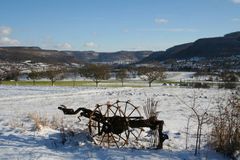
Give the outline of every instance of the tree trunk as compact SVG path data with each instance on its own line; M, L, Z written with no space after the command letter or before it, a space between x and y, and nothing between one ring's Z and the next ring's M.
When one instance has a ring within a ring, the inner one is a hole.
M188 148L188 142L189 128L190 118L189 116L187 123L187 127L186 130L187 128L186 133L186 137L185 144L186 142L185 147L186 151Z
M55 81L51 80L51 85L54 86L54 82Z
M195 150L194 156L197 156L198 152L198 148L199 136L199 125L198 123L197 132L197 133L196 137L197 135L196 139Z
M123 80L121 81L122 83L122 88L123 86Z
M198 153L199 153L201 145L201 137L202 127L202 123L199 128L199 136L198 140L199 138L198 145Z
M100 82L96 81L96 87L98 87L98 83Z
M33 84L35 87L36 82L35 84L35 80L33 80Z
M151 83L153 82L149 82L149 87L151 87Z
M76 85L76 80L73 80L73 87L77 86Z

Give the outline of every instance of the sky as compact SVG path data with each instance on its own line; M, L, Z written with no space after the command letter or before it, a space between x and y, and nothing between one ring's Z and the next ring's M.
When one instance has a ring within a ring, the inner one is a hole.
M219 36L236 31L240 31L240 0L0 0L0 46L37 46L44 49L65 50L85 50L104 51L109 52L123 50L151 50L155 51L164 50L178 44L192 42L200 38Z

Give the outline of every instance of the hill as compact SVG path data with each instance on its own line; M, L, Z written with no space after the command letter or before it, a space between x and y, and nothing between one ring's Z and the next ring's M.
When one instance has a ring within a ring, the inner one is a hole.
M140 61L148 56L154 52L150 51L127 51L109 52L103 52L85 51L66 51L66 53L75 57L76 59L81 60L85 62L95 62L104 63L115 64L113 63L120 64L127 64L136 62Z
M151 51L129 51L109 52L105 52L83 51L67 51L45 50L38 47L0 47L0 61L7 62L14 62L18 63L23 62L27 60L31 60L33 62L39 62L51 64L54 64L59 63L57 64L66 63L68 64L73 63L87 63L92 62L107 63L114 64L112 63L123 64L127 64L139 61L148 56L153 52Z
M31 60L33 62L41 62L50 64L69 63L80 63L80 61L73 56L66 54L66 53L54 50L44 50L38 47L0 47L0 59L1 61L12 62L18 63L23 62L27 60Z
M68 51L46 50L36 47L0 47L0 62L17 62L15 63L23 62L27 60L31 60L33 62L39 62L51 64L61 64L65 63L69 64L74 63L90 63L92 62L112 64L129 64L138 62L139 63L150 63L154 61L180 60L195 58L212 59L222 57L229 57L237 55L240 55L240 32L235 32L233 33L229 33L222 37L205 38L199 39L194 42L183 44L178 45L170 48L165 51L160 51L156 52L150 51L129 51L107 52L83 51Z
M170 48L163 52L155 52L148 57L144 59L141 62L143 63L155 61L163 61L171 59L179 60L182 59L189 59L197 57L201 58L205 58L228 57L236 55L240 55L240 32L233 32L235 33L226 34L226 35L222 37L204 38L196 40L195 42L178 45Z

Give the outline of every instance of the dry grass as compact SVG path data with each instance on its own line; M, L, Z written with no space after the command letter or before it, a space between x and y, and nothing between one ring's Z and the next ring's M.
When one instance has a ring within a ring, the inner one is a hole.
M156 120L158 116L159 112L158 110L157 112L158 102L159 101L156 101L152 98L148 98L144 106L143 107L146 118L149 119ZM157 129L150 131L149 133L151 136L150 142L150 146L155 147L158 145L159 140L159 136L158 136L159 134Z
M152 98L148 98L145 105L143 107L146 118L156 117L157 118L159 112L157 110L158 105L158 101L156 101Z
M36 130L40 130L44 127L48 127L54 129L58 129L62 128L63 124L63 118L61 117L52 116L50 119L48 115L42 115L38 113L34 112L35 113L29 113L28 116L30 119L31 120L33 121L34 125L34 129Z

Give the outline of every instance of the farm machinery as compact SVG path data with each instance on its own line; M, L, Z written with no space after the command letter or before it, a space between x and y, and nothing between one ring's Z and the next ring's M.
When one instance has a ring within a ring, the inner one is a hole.
M157 120L157 114L152 114L152 107L148 108L145 113L148 112L148 118L146 119L142 116L139 111L139 107L134 106L130 101L117 101L114 103L109 103L101 105L97 104L95 109L91 110L86 108L81 107L75 110L62 105L58 109L63 111L64 115L75 115L79 113L78 118L80 122L82 117L89 119L87 126L90 134L95 144L102 146L109 147L113 147L115 146L119 148L124 146L145 147L145 144L151 143L151 147L155 147L158 149L162 149L164 140L169 138L168 136L162 132L163 128L164 120ZM146 136L141 136L144 131ZM146 134L145 129L148 128L148 132Z

